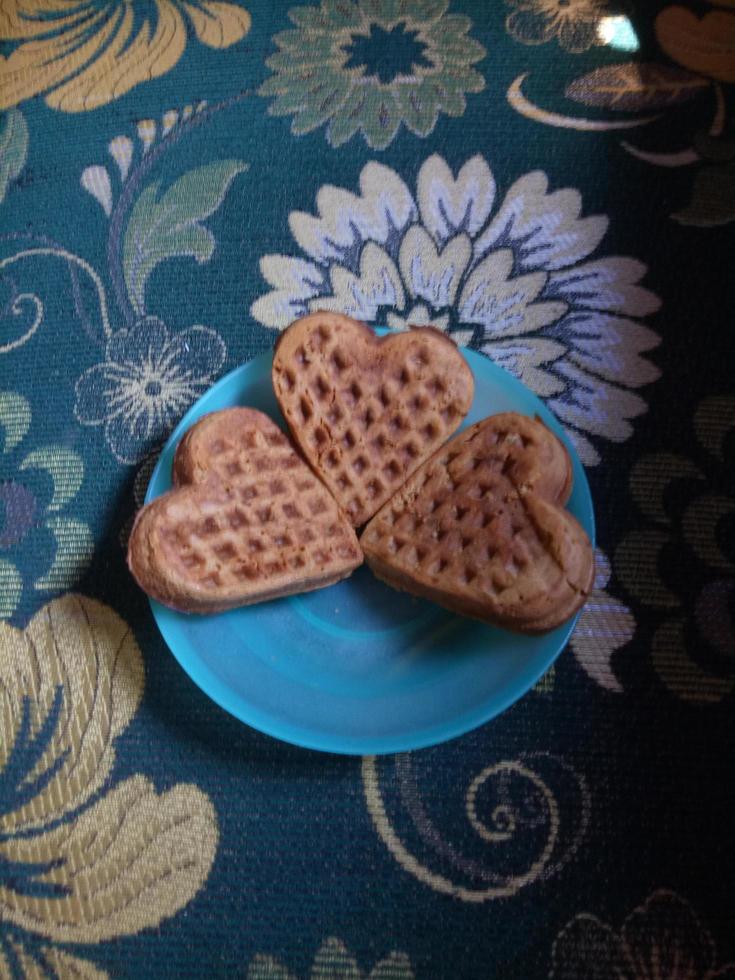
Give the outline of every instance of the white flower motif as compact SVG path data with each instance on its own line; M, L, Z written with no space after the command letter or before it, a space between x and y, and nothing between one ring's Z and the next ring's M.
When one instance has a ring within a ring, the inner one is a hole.
M611 661L613 654L631 640L635 632L636 622L631 610L606 591L611 575L610 561L599 548L595 555L596 573L592 592L583 609L570 642L572 649L579 664L591 680L607 690L621 693L623 688L612 667Z
M79 422L88 425L104 425L106 440L117 460L123 463L136 463L154 446L163 441L183 412L212 382L224 363L227 349L220 335L212 329L196 325L172 336L163 322L154 316L142 317L132 328L120 330L108 340L105 360L84 372L77 382L75 411Z
M658 378L659 370L641 355L659 344L659 336L636 320L659 309L659 298L639 284L647 268L635 259L615 256L591 259L607 231L608 219L604 215L583 216L580 192L570 188L550 192L547 176L539 170L522 175L499 201L489 164L479 154L464 163L456 178L445 161L435 154L426 160L419 171L415 195L395 170L373 161L362 168L358 194L327 184L316 195L316 215L293 211L288 226L304 256L266 255L259 266L272 290L252 304L251 315L267 326L282 330L295 318L317 309L334 310L399 329L431 322L460 342L482 351L542 396L565 425L584 463L594 465L601 459L589 436L620 442L632 435L631 420L646 411L646 404L634 390Z

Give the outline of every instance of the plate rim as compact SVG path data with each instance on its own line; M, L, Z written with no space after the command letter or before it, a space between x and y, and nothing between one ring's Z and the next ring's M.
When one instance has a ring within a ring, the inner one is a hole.
M268 715L239 696L199 657L192 661L187 651L183 654L169 641L165 620L173 611L147 597L156 626L167 648L181 668L203 693L222 709L242 723L270 737L304 749L347 756L382 755L428 748L456 739L493 720L526 695L565 650L581 615L582 609L558 628L563 630L556 649L538 663L534 660L522 675L522 683L515 682L509 689L493 697L491 706L484 704L468 714L461 714L454 719L431 727L408 732L399 738L392 736L341 736L296 725L289 720ZM161 472L168 452L195 420L205 414L198 408L203 400L214 397L219 390L227 387L249 371L259 372L274 357L272 348L238 365L211 385L186 411L163 445L149 481L145 496L146 504L161 494L152 491L159 479L167 477ZM501 372L513 387L520 386L553 419L570 454L576 479L581 474L583 495L588 506L590 527L585 529L595 548L596 524L592 497L585 470L561 423L547 405L514 375L480 352L458 348L471 367L475 358L492 370ZM385 328L375 328L378 335L396 333Z

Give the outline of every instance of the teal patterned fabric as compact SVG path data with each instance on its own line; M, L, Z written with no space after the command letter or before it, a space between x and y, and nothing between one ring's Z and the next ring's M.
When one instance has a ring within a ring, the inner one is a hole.
M606 0L322 0L292 5L261 0L4 0L0 21L0 977L242 977L251 980L550 978L557 980L710 980L735 977L733 798L735 651L735 401L730 264L735 216L735 8L732 2L616 3ZM358 759L317 754L274 741L227 716L196 688L169 654L125 565L126 540L161 445L184 412L218 377L272 346L289 321L313 309L334 309L394 329L428 321L518 376L557 413L587 469L599 525L596 586L567 650L534 690L496 720L453 742L414 753Z

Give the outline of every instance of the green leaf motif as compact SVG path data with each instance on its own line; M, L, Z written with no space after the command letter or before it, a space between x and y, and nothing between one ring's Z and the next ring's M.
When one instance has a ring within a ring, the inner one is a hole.
M555 667L552 663L552 665L536 684L533 689L534 692L541 695L548 696L553 694L555 683Z
M24 117L18 109L13 109L5 114L4 124L0 133L0 202L4 199L9 184L21 173L26 161L28 142L28 128Z
M323 942L317 952L309 974L309 980L366 980L366 976L342 941L334 937L330 937ZM414 980L414 974L407 955L401 952L392 952L378 962L368 975L367 980ZM249 966L246 980L298 980L279 960L265 954L257 954Z
M696 176L693 184L691 201L684 209L671 215L673 219L684 225L704 228L725 225L735 220L735 166L730 164L705 166Z
M279 961L272 957L264 954L257 954L249 966L247 976L247 980L295 980L294 976Z
M613 110L630 111L666 107L687 101L711 85L708 80L680 69L654 63L630 63L604 66L574 80L566 89L566 96L585 105L603 107Z
M94 553L94 539L88 525L74 518L52 517L46 520L45 525L52 533L56 541L56 552L52 566L45 574L34 582L34 587L37 591L69 589L78 583L88 568Z
M51 477L53 484L53 497L47 508L51 512L59 511L63 506L74 498L81 486L84 474L84 465L82 459L73 451L61 446L47 446L31 451L20 465L20 470L39 469L46 471Z
M25 397L15 392L0 392L0 427L3 431L3 452L7 453L20 443L29 429L31 418L31 411L29 403Z
M414 974L408 958L406 954L401 952L391 952L387 957L379 962L370 973L368 980L414 980Z
M225 160L208 164L190 171L182 176L160 196L160 181L154 182L144 189L133 208L125 233L123 248L123 263L126 286L134 311L140 316L145 315L145 289L147 281L154 268L164 260L178 256L191 256L201 265L212 257L216 243L213 234L200 223L212 215L221 205L234 178L247 169L247 164L236 160Z
M316 954L310 975L310 980L363 980L363 976L355 959L340 940L335 938L329 938L322 945Z
M10 562L0 558L0 619L6 619L13 615L21 596L23 587L22 579L16 567Z

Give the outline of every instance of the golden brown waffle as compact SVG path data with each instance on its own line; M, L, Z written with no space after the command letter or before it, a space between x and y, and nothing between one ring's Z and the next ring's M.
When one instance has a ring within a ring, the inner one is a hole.
M424 327L378 339L368 326L338 314L316 313L294 322L281 336L274 352L272 375L276 397L293 436L312 467L324 481L356 527L366 522L422 463L441 446L462 421L472 402L474 387L472 373L452 341L435 329Z
M128 564L139 585L156 600L181 611L209 613L322 587L348 576L363 560L354 531L331 496L298 455L289 440L267 416L249 408L236 408L210 414L195 424L178 446L174 464L174 482L177 488L144 507L138 515L129 541Z
M511 412L486 418L455 437L418 470L365 528L360 541L367 562L377 576L391 585L436 602L456 612L523 633L541 633L557 627L581 607L592 586L595 568L591 543L581 526L563 507L572 488L571 463L563 444L540 422Z

